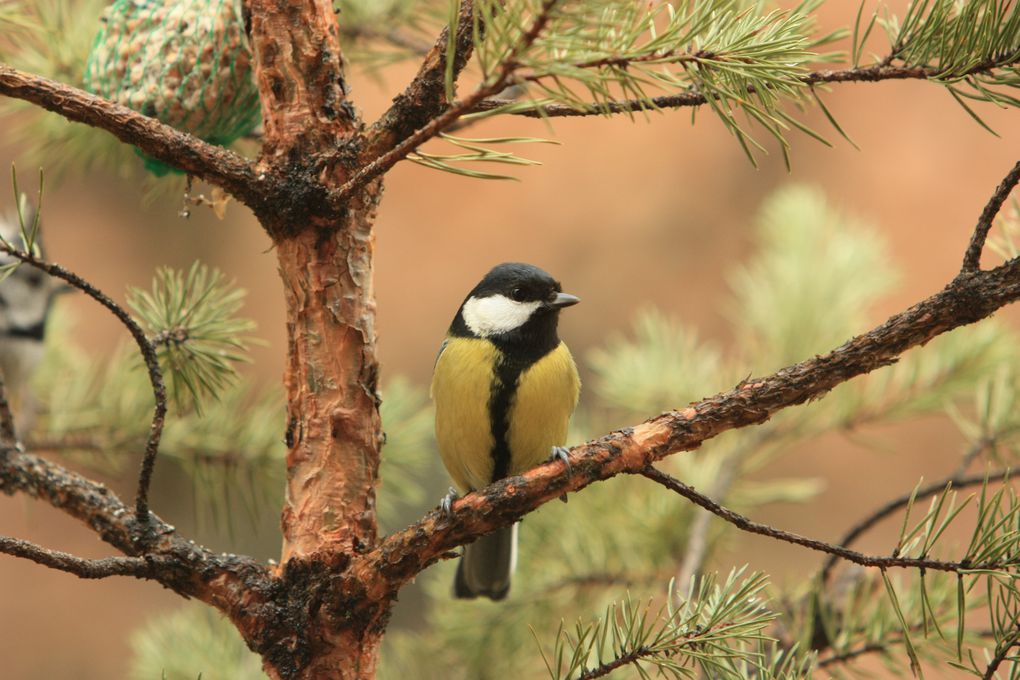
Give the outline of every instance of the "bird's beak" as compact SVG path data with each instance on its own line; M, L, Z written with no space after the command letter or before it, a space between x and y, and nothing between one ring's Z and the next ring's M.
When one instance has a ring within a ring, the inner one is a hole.
M558 309L574 305L581 301L579 297L570 294L562 293L557 293L556 297L549 303L549 307L556 309Z

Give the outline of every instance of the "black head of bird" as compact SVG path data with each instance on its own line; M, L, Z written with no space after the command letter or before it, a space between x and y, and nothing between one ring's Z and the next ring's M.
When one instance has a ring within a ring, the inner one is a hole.
M485 338L508 349L530 353L551 350L557 345L557 329L560 309L579 303L579 298L562 292L560 284L547 273L535 266L521 263L504 263L493 268L468 295L461 307L450 329L451 336Z

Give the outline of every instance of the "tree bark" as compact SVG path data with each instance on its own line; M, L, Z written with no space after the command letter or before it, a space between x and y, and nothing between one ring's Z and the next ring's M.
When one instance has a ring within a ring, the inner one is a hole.
M288 357L285 378L289 417L286 430L288 481L282 520L284 561L321 552L354 554L374 545L376 537L374 491L379 457L381 425L378 412L375 313L373 278L374 236L371 229L375 211L374 200L361 210L350 210L341 228L330 234L307 230L277 243L280 275L284 284L287 311Z
M374 678L379 644L390 610L390 598L370 600L348 574L352 558L373 548L377 537L375 494L382 434L378 399L373 269L374 247L373 224L382 184L375 181L341 203L328 201L328 194L344 184L359 161L362 124L346 96L336 17L330 0L249 0L256 80L260 89L265 133L257 171L278 177L288 188L276 194L277 204L255 213L275 241L287 312L287 361L284 378L287 397L287 487L281 522L283 539L280 575L286 596L279 628L289 632L260 650L266 671L274 678Z

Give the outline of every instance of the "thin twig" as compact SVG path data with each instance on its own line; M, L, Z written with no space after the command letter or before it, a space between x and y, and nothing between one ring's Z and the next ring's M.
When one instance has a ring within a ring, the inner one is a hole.
M995 563L974 565L921 558L871 556L818 540L805 537L753 521L748 518L722 506L671 476L649 465L641 474L714 514L744 531L805 547L813 550L830 554L866 567L889 568L908 568L957 573L973 569L999 570L1015 566L1014 563L999 564Z
M152 580L164 560L154 556L142 557L110 557L98 559L85 559L63 552L44 548L28 541L7 537L0 537L0 552L26 559L45 566L70 573L85 579L98 579L114 576L130 576Z
M154 411L139 476L135 506L137 518L142 522L146 522L149 516L148 493L167 411L167 399L166 390L156 351L142 329L127 312L107 295L79 276L58 265L46 262L1 242L0 251L65 282L80 290L109 310L129 332L137 345L146 366L155 401Z
M1001 642L1001 647L988 664L982 677L982 680L993 680L999 667L1007 658L1011 649L1020 645L1020 622L1018 622L1011 636Z
M819 660L816 664L816 668L821 669L833 665L846 663L855 659L869 654L886 650L893 644L897 642L902 642L903 638L885 639L881 642L875 642L869 643L855 649L829 656Z
M819 659L815 665L815 669L822 669L832 665L847 663L862 656L874 653L887 651L892 645L903 643L905 638L900 634L886 636L879 642L870 642L854 649L848 650ZM982 638L993 637L993 632L989 630L984 630L972 634L977 637ZM910 633L923 633L925 629L921 626L910 627Z
M18 443L14 417L7 396L6 385L1 375L0 378L0 436L2 447L16 447Z
M696 578L707 553L707 544L712 514L705 509L698 509L689 529L689 537L683 554L683 558L677 577L677 581L681 589L687 588L694 578ZM725 498L737 476L740 465L739 461L731 459L728 464L724 463L720 467L720 475L713 480L711 495L717 498Z
M644 646L641 646L617 657L611 661L603 663L594 668L586 670L577 676L577 680L593 680L607 676L613 671L618 669L626 665L638 662L643 658L654 654L654 651Z
M1010 468L969 476L955 475L935 482L919 489L890 500L853 526L836 544L846 548L853 543L862 535L881 521L910 504L914 500L922 500L943 492L951 484L953 488L960 489L981 484L1003 478L1010 473ZM838 555L831 555L825 562L820 573L820 577L823 583L828 581L839 559Z
M1020 162L1017 163L1011 171L1002 181L983 211L976 226L964 256L961 273L967 273L977 271L980 266L980 259L988 233L1004 202L1020 180Z
M706 96L694 89L679 93L640 99L630 99L574 106L563 104L535 102L533 107L508 110L505 114L535 118L562 117L579 117L643 112L677 108L697 107L708 103ZM809 72L800 77L800 82L807 86L821 84L877 82L893 80L928 80L939 77L943 73L935 67L912 67L894 66L881 63L872 66L838 70L822 70ZM1015 65L1020 59L1015 58L998 62L985 62L974 66L964 75L975 75ZM481 113L504 107L513 102L487 99L478 103L467 113ZM747 94L754 94L756 89L749 86Z
M268 203L264 177L256 175L250 162L239 154L205 142L152 118L79 89L0 64L0 94L27 101L74 121L107 131L123 142L136 146L149 156L223 188L253 209Z

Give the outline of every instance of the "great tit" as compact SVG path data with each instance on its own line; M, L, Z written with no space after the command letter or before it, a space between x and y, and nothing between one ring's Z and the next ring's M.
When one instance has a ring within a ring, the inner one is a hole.
M579 298L562 292L560 283L538 267L520 263L502 263L488 272L463 301L444 339L435 366L431 389L435 405L435 431L442 459L460 494L479 489L501 478L522 473L553 456L564 457L568 423L579 397L580 383L576 365L566 345L558 339L557 330L560 309L579 303ZM517 524L489 534L466 546L455 577L454 593L459 599L485 596L498 601L507 595L516 559Z
M28 400L27 384L42 357L45 328L55 295L67 289L60 281L31 266L23 264L0 283L0 369L9 398ZM25 249L17 214L12 212L6 216L0 215L0 235L15 248ZM35 219L35 208L22 197L22 217L26 225L31 225ZM0 252L0 267L16 263L15 258Z

